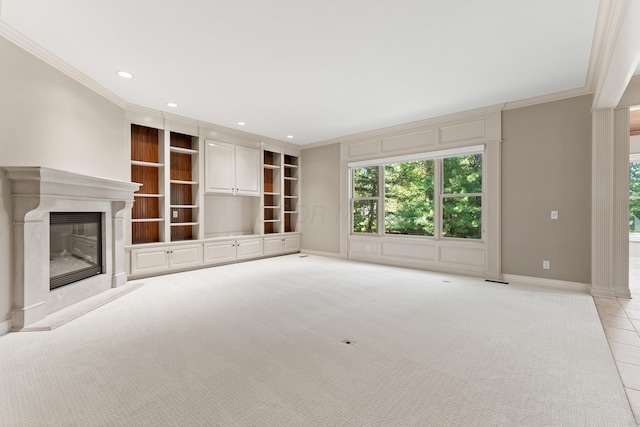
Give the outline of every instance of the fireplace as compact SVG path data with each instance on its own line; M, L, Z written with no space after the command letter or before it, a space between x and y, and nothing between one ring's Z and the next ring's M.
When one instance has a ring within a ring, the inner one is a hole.
M102 212L50 212L50 249L49 256L50 290L58 288L103 273L102 224Z
M12 249L13 267L13 287L12 330L21 330L32 324L61 309L84 300L106 290L124 285L127 281L124 264L124 216L130 210L134 200L133 193L139 189L139 184L83 175L42 167L3 167L7 178L11 183L13 235Z

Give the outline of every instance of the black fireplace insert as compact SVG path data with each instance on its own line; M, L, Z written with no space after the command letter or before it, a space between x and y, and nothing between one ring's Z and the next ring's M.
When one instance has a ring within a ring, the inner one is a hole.
M55 289L103 273L103 265L102 212L50 212L50 290Z

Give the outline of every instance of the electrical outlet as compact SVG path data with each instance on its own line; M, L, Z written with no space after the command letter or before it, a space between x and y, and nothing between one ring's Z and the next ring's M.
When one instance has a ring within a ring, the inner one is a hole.
M558 219L558 211L554 211L556 210L552 211L551 212L551 219L555 220Z
M550 261L546 260L543 260L543 269L547 269L546 270L550 269Z
M178 217L178 212L179 211L176 210L172 211L172 215L174 219L177 219Z

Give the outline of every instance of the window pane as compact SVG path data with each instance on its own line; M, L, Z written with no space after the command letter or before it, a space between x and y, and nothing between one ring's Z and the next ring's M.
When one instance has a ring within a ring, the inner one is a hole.
M481 197L449 197L443 198L443 216L442 233L443 237L448 237L477 239L481 239Z
M433 236L434 228L434 179L433 175L434 161L418 161L385 165L385 233L390 234L422 235Z
M482 154L476 154L447 158L443 159L443 194L457 194L482 193Z
M629 205L630 210L629 213L629 232L640 232L640 200L637 199L640 197L640 162L635 162L630 164L629 171L629 194L630 198Z
M640 233L640 199L632 199L629 203L630 210L629 223L629 231L633 233Z
M640 162L636 162L634 163L630 163L629 172L630 170L629 177L629 181L630 187L629 194L631 197L636 196L636 197L640 196Z
M369 166L371 167L355 168L353 170L353 198L378 197L378 166Z
M353 205L353 232L360 233L377 233L377 200L354 200Z

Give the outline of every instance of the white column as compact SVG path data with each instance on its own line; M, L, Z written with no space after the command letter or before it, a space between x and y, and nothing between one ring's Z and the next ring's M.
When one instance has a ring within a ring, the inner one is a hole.
M127 275L125 269L124 233L125 223L124 217L127 212L129 212L133 204L132 202L117 201L119 202L111 202L112 239L112 248L111 252L112 260L112 287L115 288L126 284L127 280Z
M591 280L592 284L591 292L593 296L610 297L615 297L615 292L613 286L613 261L614 251L613 230L614 208L613 186L614 154L614 109L599 109L593 111L592 116L592 244Z
M612 192L614 196L613 239L613 286L616 297L630 298L629 281L629 131L630 127L628 107L614 110L614 167L613 171L614 177Z
M628 207L629 129L629 117L627 108L621 109L599 109L594 111L592 117L592 279L591 295L605 297L630 297L628 278Z

